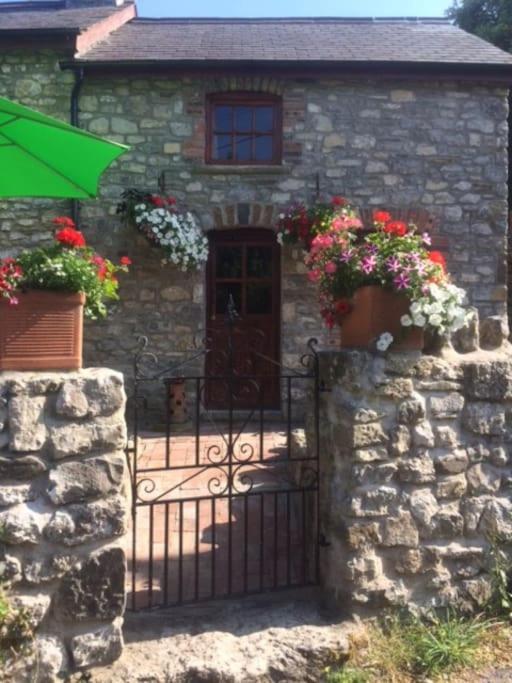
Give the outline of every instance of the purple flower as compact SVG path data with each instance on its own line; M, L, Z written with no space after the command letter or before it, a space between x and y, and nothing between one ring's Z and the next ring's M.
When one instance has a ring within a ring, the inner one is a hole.
M367 274L371 273L374 270L377 263L377 259L375 255L371 255L363 258L361 262L361 268L364 273Z
M426 232L422 234L422 238L423 242L426 246L430 246L432 243L432 241L430 235Z
M399 258L396 256L392 256L387 259L386 264L387 267L390 272L394 273L398 272L401 268L401 264Z
M348 249L348 250L341 253L340 258L339 260L343 263L347 263L353 258L354 254L354 250L352 249Z
M413 252L409 254L409 255L410 260L414 263L417 263L422 260L421 259L420 255L416 252Z
M419 261L416 266L416 270L418 275L422 276L425 274L426 270L426 266L424 262L420 261Z
M403 272L395 277L393 281L398 290L408 288L410 284L410 280L408 276L405 272Z
M378 248L377 246L372 244L368 244L367 246L366 244L366 249L369 255L376 255L378 252Z

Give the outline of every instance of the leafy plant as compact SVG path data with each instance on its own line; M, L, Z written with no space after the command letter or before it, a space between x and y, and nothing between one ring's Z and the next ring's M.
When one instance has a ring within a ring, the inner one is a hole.
M487 606L487 611L494 616L504 616L512 621L512 562L502 548L498 539L492 540L490 551L492 586L492 592L491 597Z
M18 609L13 607L8 598L5 589L0 587L0 666L4 665L10 661L26 653L33 639L33 631L27 611L23 609Z
M28 289L48 290L74 293L83 292L86 296L84 312L90 318L106 317L107 312L106 302L118 299L118 281L116 275L120 270L126 272L131 262L128 257L122 257L120 265L116 265L109 260L100 256L91 248L87 246L83 234L75 228L73 221L66 217L59 217L54 222L59 228L55 235L55 243L49 246L23 251L15 258L7 258L0 262L0 294L15 306L18 302L17 292Z

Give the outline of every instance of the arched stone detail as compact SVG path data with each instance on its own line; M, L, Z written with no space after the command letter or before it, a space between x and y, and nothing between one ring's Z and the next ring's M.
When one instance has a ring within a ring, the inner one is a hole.
M285 87L284 82L276 78L259 76L234 76L230 77L219 78L212 81L208 89L210 93L219 92L219 93L237 91L253 92L268 93L278 95L283 95Z
M272 204L253 202L241 202L239 203L227 204L219 206L213 207L213 229L222 229L237 228L246 226L255 227L275 228L278 214L278 210L276 206Z

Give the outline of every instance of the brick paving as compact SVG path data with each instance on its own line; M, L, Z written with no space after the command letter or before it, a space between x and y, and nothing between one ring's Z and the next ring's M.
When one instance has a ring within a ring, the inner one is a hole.
M226 441L217 429L202 428L199 439L192 433L172 434L167 450L165 434L147 433L138 439L138 504L136 509L134 542L130 537L129 560L129 607L141 608L199 600L309 583L313 574L311 552L306 550L316 492L291 491L297 466L289 462L298 455L287 450L287 429L278 424L260 435L252 426L246 427L235 442L232 473L235 491L233 497L228 496L227 484L229 468ZM133 542L135 546L135 576L133 576ZM141 501L154 501L150 506ZM141 470L156 469L153 473Z

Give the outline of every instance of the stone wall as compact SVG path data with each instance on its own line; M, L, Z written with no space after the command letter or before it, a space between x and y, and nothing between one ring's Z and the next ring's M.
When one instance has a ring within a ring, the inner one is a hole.
M340 605L379 608L388 604L425 608L437 605L457 605L469 609L479 609L490 595L490 543L493 539L512 555L512 463L510 453L512 438L512 356L504 352L479 352L445 359L411 354L376 355L349 351L321 354L321 373L329 392L323 393L321 459L322 530L330 545L322 550L322 582Z
M0 582L9 584L12 604L26 609L35 632L35 654L21 661L21 669L10 673L15 681L54 681L58 673L113 661L120 655L123 644L121 628L125 602L125 559L124 542L128 521L128 482L125 456L126 428L124 417L125 397L122 375L103 368L69 373L0 373Z

